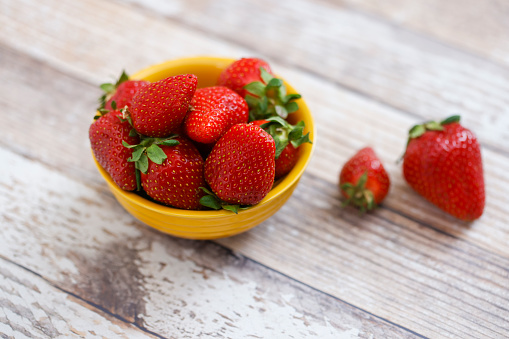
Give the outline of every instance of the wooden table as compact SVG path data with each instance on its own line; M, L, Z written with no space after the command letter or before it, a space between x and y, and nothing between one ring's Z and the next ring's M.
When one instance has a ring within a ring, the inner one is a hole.
M0 338L86 337L173 338L380 338L412 337L509 338L509 3L504 0L448 0L238 1L230 0L116 1L0 0ZM245 234L215 241L184 240L165 235L135 220L118 205L92 163L87 131L100 92L98 85L117 76L124 68L130 73L163 61L197 54L230 57L257 56L265 59L304 96L318 123L314 157L292 198L275 216ZM488 201L483 217L472 223L461 223L425 201L406 184L396 161L404 149L408 129L415 123L460 113L464 125L474 131L481 141ZM363 216L341 205L337 184L340 167L357 149L371 144L385 163L393 183L388 199L376 212Z

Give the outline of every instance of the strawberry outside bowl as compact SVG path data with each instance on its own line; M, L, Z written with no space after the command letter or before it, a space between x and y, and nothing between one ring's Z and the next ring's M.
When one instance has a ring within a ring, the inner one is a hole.
M162 232L178 237L192 239L213 239L227 237L244 232L261 223L278 211L290 197L295 189L310 160L314 148L313 144L305 143L300 146L299 158L294 168L284 177L276 181L273 187L266 197L259 203L246 209L240 210L238 214L225 210L202 210L198 211L178 209L163 205L147 199L134 192L124 191L115 184L107 172L94 160L99 171L117 200L125 210L142 222ZM151 66L132 75L130 79L141 79L153 82L175 75L191 73L196 75L198 79L198 87L206 87L215 85L221 71L236 59L213 57L191 57L167 61L163 63ZM309 132L311 140L315 141L315 128L312 115L303 99L297 99L299 110L291 114L288 120L293 123L303 120L306 126L305 133ZM297 93L290 84L285 82L288 93Z

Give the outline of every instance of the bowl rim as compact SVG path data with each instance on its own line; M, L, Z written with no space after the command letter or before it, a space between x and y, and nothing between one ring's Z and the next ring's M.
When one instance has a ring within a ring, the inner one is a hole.
M307 114L306 129L309 133L313 144L306 143L300 146L301 149L298 161L292 170L282 178L277 180L272 188L265 198L257 204L249 207L245 210L241 210L237 213L240 214L249 211L253 213L267 205L285 191L289 189L299 181L306 168L309 163L314 152L315 146L316 127L312 114L303 98L298 99L299 109ZM232 216L232 212L225 210L188 210L176 208L158 203L147 199L134 192L123 190L114 183L111 177L97 161L92 151L93 159L101 174L113 191L114 195L120 195L138 205L142 205L147 209L162 214L177 217L200 219L219 218ZM230 58L209 56L195 56L175 59L149 66L131 75L130 79L143 79L155 73L163 72L172 67L186 67L191 64L198 64L204 66L210 65L223 68L237 59ZM289 93L296 92L292 86L288 84L284 78L280 77L283 81ZM310 126L307 122L311 122Z

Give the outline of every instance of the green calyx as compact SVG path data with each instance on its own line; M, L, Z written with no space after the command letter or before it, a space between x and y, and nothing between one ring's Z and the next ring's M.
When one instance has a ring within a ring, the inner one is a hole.
M290 113L297 111L300 108L295 100L301 98L301 94L287 94L286 88L282 80L274 77L262 67L260 67L260 72L263 82L259 81L252 82L243 87L248 93L245 98L250 109L249 115L250 117L250 121L264 119L273 116L278 116L284 119L286 119Z
M309 133L303 135L303 131L305 127L304 121L301 121L295 125L292 125L282 118L278 116L274 116L266 119L268 123L265 123L260 126L272 136L275 142L276 150L275 158L278 159L285 147L290 143L297 149L302 143L313 143L309 138Z
M217 210L224 209L235 213L236 215L241 210L249 208L249 206L243 205L234 205L224 202L211 191L204 187L199 187L207 194L200 199L200 204L206 207L213 208L211 209Z
M429 121L422 124L414 125L409 131L409 135L405 149L405 154L400 158L403 159L406 153L406 149L412 139L418 138L424 134L428 131L440 131L445 130L443 126L449 124L454 123L458 123L461 117L458 115L453 115L439 122L433 121Z
M123 70L120 76L115 83L104 83L100 85L100 87L103 91L104 92L102 96L98 99L99 104L98 111L104 110L105 105L108 100L114 93L120 84L130 79L129 78L129 77L124 70ZM113 105L112 103L112 107L113 109ZM114 110L116 109L115 107Z
M179 144L178 140L172 139L177 135L173 135L166 138L159 138L143 137L140 143L136 145L130 145L126 142L122 141L123 146L132 150L133 152L128 161L135 163L137 184L138 190L141 190L141 185L140 172L146 174L149 166L149 160L160 165L167 157L163 150L161 149L160 145L171 146L175 146Z
M366 188L367 176L367 172L365 172L359 179L356 185L349 183L343 183L340 187L344 192L346 194L347 198L342 205L344 207L348 205L352 205L358 207L361 213L365 213L367 211L373 210L378 205L376 205L372 191Z

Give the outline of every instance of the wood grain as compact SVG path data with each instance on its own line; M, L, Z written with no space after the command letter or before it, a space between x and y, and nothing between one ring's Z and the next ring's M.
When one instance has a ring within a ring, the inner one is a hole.
M20 274L37 277L38 285L49 287L48 306L67 293L74 311L68 317L79 317L85 304L108 324L112 319L146 335L189 337L206 336L383 337L507 337L509 269L507 192L509 188L508 109L509 71L504 64L504 46L484 53L476 35L462 41L463 33L453 34L447 23L430 28L424 19L441 8L435 1L423 12L412 12L421 5L416 1L401 9L415 24L404 18L395 25L392 9L400 5L394 0L375 7L372 1L340 3L307 1L175 1L164 5L154 1L103 2L94 0L67 2L25 0L15 3L0 0L0 117L0 159L0 224L4 226L0 232L0 276L10 287L0 310L12 314L3 335L43 336L37 331L53 331L56 325L23 317L15 291L30 289L14 278ZM314 113L318 130L314 157L293 197L275 216L246 234L212 243L177 240L147 228L125 213L106 190L92 163L86 134L98 92L97 84L115 77L123 67L131 72L168 59L198 54L229 56L258 55L268 59L276 70L301 92ZM488 196L484 217L470 224L458 222L422 199L405 184L395 160L402 154L408 128L421 120L459 113L481 140ZM361 217L353 209L341 209L337 181L339 168L359 147L374 145L394 181L390 196L377 212ZM473 5L468 1L457 17L468 17ZM487 46L501 40L497 38L486 41ZM62 332L75 333L62 325ZM486 1L486 12L494 11ZM365 15L368 10L380 16ZM29 312L40 312L35 305Z
M156 337L103 312L53 285L44 279L0 257L0 338L55 338L59 337L74 338L96 338L100 337L119 338L156 338Z
M189 338L221 336L226 338L247 337L301 337L318 336L322 338L375 337L389 333L393 336L414 337L412 333L282 275L210 242L178 240L150 229L134 220L110 197L37 163L0 148L0 157L10 163L9 167L0 165L3 175L0 179L0 222L10 226L1 232L4 245L0 249L0 264L4 263L1 258L12 261L32 272L36 272L47 282L113 315L118 319L148 332L167 337ZM31 190L31 195L19 194ZM39 325L47 331L44 324Z
M394 24L417 31L440 40L448 45L469 51L471 53L507 66L509 65L509 23L507 19L509 15L509 6L507 2L502 0L490 0L481 2L472 0L449 1L445 2L433 0L406 1L396 0L385 1L361 0L343 0L342 3L354 9L364 11L372 15L376 15L377 19L386 20Z

